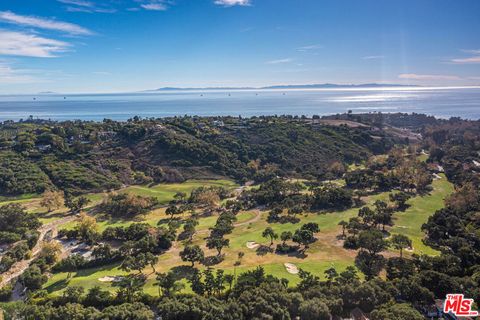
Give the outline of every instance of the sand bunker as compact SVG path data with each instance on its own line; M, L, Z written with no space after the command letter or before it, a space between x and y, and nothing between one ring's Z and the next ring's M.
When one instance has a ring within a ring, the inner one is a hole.
M291 274L298 274L299 272L299 270L297 266L291 263L284 263L284 265L288 273L289 272Z
M246 244L247 248L251 249L255 249L259 247L261 245L253 241L248 241Z
M437 180L443 178L439 175L435 173L433 174L434 180Z
M99 278L98 281L103 282L117 282L121 280L123 278L119 276L104 276L106 277Z

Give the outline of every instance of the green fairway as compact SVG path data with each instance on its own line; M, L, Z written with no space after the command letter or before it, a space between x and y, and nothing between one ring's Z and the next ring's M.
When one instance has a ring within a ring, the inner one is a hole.
M182 183L165 184L161 184L155 185L151 187L145 186L131 186L121 190L120 192L127 192L142 196L149 197L156 197L161 204L165 204L172 200L174 195L178 192L183 192L189 195L193 189L198 188L204 186L206 187L213 186L223 187L229 189L233 189L239 186L236 183L229 180L189 180Z
M438 210L444 207L444 199L450 195L454 190L453 186L446 178L444 174L440 174L441 178L432 182L433 190L428 195L422 196L417 196L411 199L407 203L411 206L404 212L398 212L394 214L394 225L391 229L391 233L403 234L411 238L413 242L414 252L419 254L423 253L431 255L435 255L439 253L430 247L426 246L422 241L424 237L424 233L421 229L422 225L427 222L428 218Z

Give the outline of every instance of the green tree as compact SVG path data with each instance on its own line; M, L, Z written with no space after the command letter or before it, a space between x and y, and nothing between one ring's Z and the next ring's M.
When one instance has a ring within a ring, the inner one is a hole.
M266 238L270 238L270 246L274 245L273 244L273 241L278 238L278 234L276 233L275 232L271 227L267 227L262 233L262 237Z
M137 275L133 274L130 274L123 277L118 281L114 283L114 286L117 286L119 289L118 297L130 303L135 301L137 296L141 292L146 280L146 276L142 274Z
M192 263L191 267L194 267L194 263L197 262L201 262L204 258L204 253L202 249L197 245L189 245L184 248L184 250L180 252L180 257L181 257L183 261L188 261Z
M403 249L410 248L412 245L412 241L408 236L401 234L395 234L391 237L390 241L390 245L395 249L400 251L400 256L402 259L403 255Z
M318 298L312 298L314 299L304 301L300 304L299 309L300 318L303 320L331 320L331 315L329 309L325 302Z
M342 237L345 238L345 232L348 225L348 222L347 222L343 220L338 223L338 225L342 227Z
M221 252L224 247L228 247L229 245L229 239L226 239L222 237L209 237L207 240L206 244L207 248L212 249L216 249L217 251L217 257L221 256Z
M171 296L175 294L175 292L179 291L183 288L183 284L177 281L174 274L171 272L167 273L157 273L155 285L159 286L159 295Z
M292 232L288 231L285 231L281 233L280 238L282 241L282 245L285 246L286 242L286 241L291 240L293 236Z

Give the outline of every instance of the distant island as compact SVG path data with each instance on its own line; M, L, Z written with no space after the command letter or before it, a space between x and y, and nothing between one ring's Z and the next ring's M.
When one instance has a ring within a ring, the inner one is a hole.
M347 88L370 88L393 87L421 87L417 85L388 84L369 83L365 84L339 84L325 83L323 84L316 84L294 85L282 85L259 87L192 87L188 88L174 87L164 87L156 89L141 91L144 92L173 91L197 91L201 90L205 91L214 90L260 90L283 89L324 89Z

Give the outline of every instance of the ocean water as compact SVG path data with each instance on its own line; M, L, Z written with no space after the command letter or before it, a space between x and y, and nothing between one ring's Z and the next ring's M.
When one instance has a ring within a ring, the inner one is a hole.
M178 115L221 116L229 115L238 116L280 115L284 114L297 115L326 115L346 112L351 109L353 113L378 112L412 112L428 114L443 118L456 116L468 119L480 119L480 87L474 88L391 88L345 89L284 90L206 91L202 92L196 91L142 93L128 94L86 94L64 95L49 94L31 95L0 95L0 121L24 119L31 115L36 118L59 120L71 120L75 119L100 121L106 118L120 121L128 119L136 115L143 117L165 117Z

